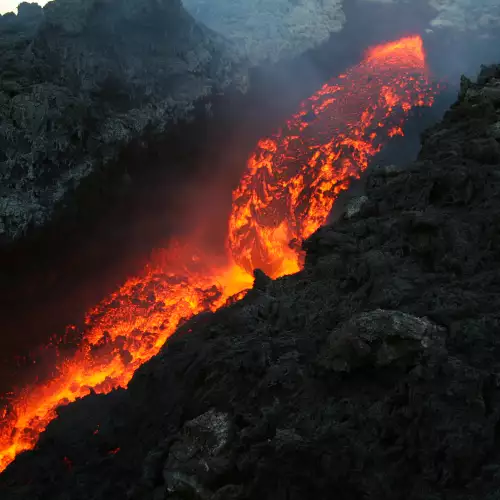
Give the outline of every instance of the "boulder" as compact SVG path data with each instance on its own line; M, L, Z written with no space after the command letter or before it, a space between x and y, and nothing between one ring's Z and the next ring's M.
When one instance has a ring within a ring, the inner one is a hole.
M335 372L352 372L358 369L379 368L396 365L408 370L416 365L429 349L442 349L444 344L444 330L425 318L419 318L397 311L391 311L376 309L353 317L329 335L326 345L320 353L318 360L319 365Z

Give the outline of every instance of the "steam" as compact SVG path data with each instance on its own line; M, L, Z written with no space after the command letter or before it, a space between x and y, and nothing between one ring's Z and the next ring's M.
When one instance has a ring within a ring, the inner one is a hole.
M500 3L496 0L431 0L409 3L402 0L357 0L357 6L353 11L354 15L368 8L374 16L372 29L376 30L381 21L386 19L385 36L395 36L391 31L396 26L413 26L423 36L433 72L438 78L451 82L456 82L462 73L474 77L480 64L494 63L500 61L500 44L498 38L500 23ZM347 10L347 2L343 5ZM411 25L411 18L415 20Z
M489 30L500 24L500 5L497 0L430 0L430 5L437 10L437 15L430 23L433 28L450 28L462 31L468 31Z

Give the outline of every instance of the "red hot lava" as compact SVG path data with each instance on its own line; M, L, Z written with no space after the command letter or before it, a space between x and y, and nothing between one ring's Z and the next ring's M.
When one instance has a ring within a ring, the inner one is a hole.
M0 472L20 453L34 447L40 434L56 416L55 409L87 395L92 391L105 394L114 388L126 386L136 369L156 354L181 321L205 310L215 310L252 285L254 268L261 268L274 278L299 271L302 255L290 241L300 242L324 223L338 194L367 167L369 161L393 135L402 135L403 120L413 106L432 106L434 93L431 87L421 37L415 36L371 48L361 63L325 85L301 105L300 109L276 135L260 141L248 164L239 186L233 193L233 206L229 221L227 252L223 265L212 263L221 261L203 253L189 242L176 244L162 251L162 255L146 268L141 276L129 279L121 288L88 313L86 321L87 328L77 353L56 367L56 374L50 380L29 386L11 399L9 407L0 412Z

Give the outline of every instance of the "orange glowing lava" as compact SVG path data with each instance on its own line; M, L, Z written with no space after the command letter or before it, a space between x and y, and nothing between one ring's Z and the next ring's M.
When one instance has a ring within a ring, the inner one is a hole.
M34 448L40 434L55 417L56 408L89 394L91 389L98 393L107 393L114 388L126 386L136 369L156 354L181 321L200 312L220 308L233 296L252 286L252 270L258 267L274 278L299 271L301 264L300 242L324 223L339 192L347 188L350 180L358 176L390 137L402 134L402 122L412 107L433 105L433 91L429 83L422 40L415 36L371 48L362 62L323 87L301 105L300 109L276 135L260 141L248 164L239 186L233 193L233 208L230 216L225 264L213 265L220 261L198 250L190 242L178 243L163 251L161 259L155 259L140 276L130 279L116 292L88 313L86 320L87 330L76 354L57 367L57 375L47 382L32 385L13 398L9 406L0 413L0 472L21 452Z

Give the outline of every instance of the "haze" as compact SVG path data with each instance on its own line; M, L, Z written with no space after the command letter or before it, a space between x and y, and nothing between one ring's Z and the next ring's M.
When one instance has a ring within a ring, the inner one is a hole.
M0 0L0 14L4 14L10 12L16 12L17 14L17 7L21 2L18 0ZM37 3L42 6L44 6L50 0L39 0L35 1L28 2L31 3Z

